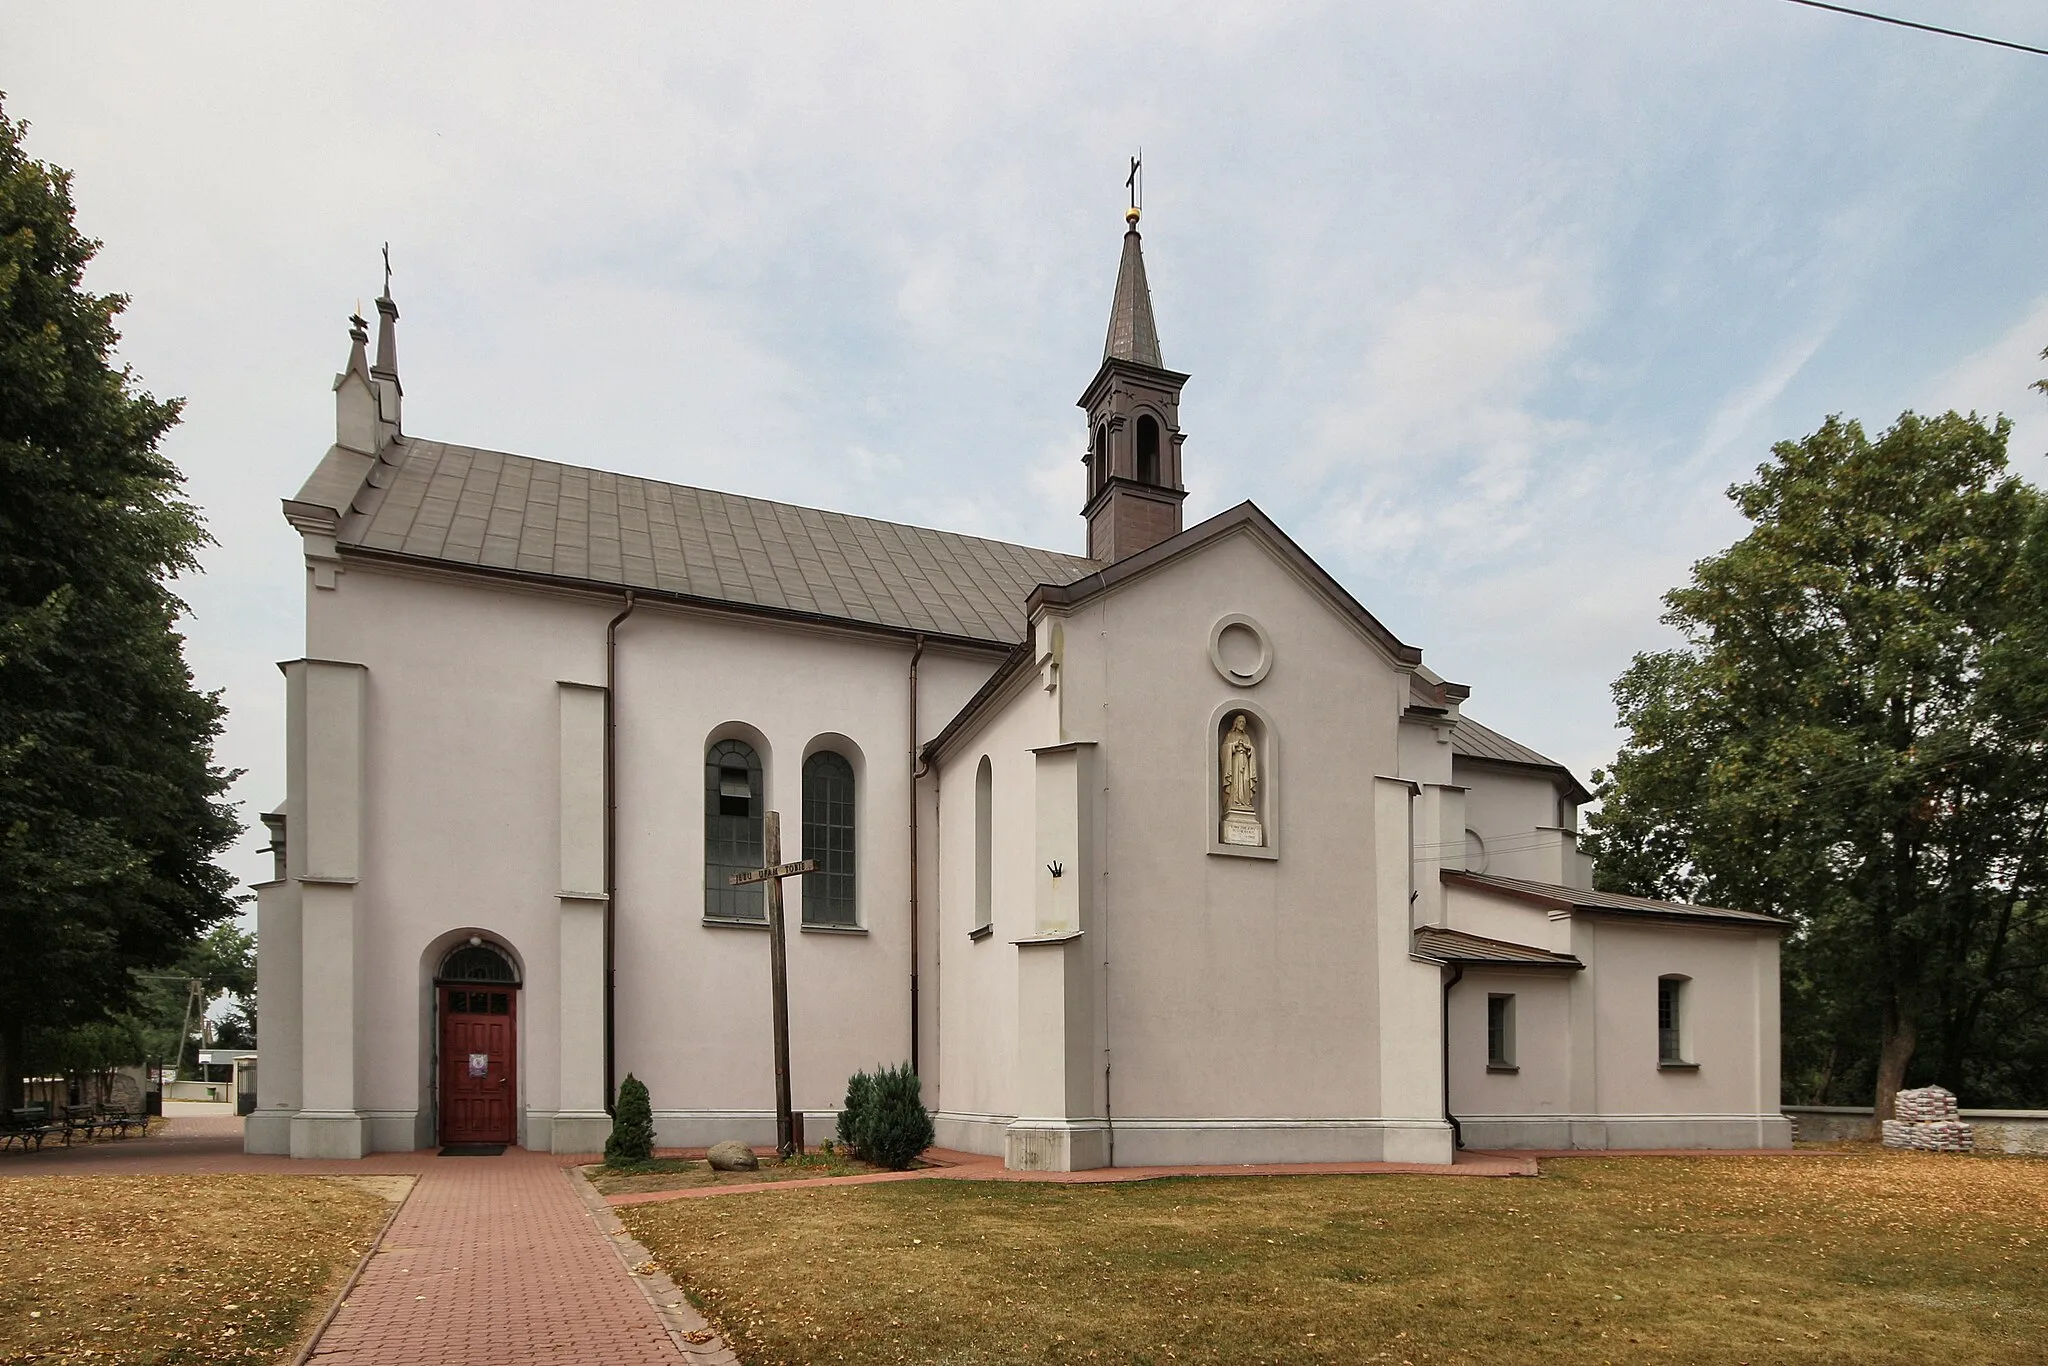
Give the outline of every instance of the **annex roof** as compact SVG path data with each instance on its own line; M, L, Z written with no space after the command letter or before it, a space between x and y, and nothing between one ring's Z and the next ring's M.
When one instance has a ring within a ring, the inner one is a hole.
M1012 646L1026 633L1025 598L1040 584L1063 585L1099 570L1097 561L1036 548L418 438L389 444L349 504L337 535L343 551L555 581L634 588L710 604Z
M1495 891L1557 911L1607 913L1679 920L1725 922L1785 928L1788 924L1779 917L1740 910L1704 906L1563 886L1515 878L1445 869L1441 875L1443 882Z
M1460 715L1452 730L1451 742L1454 756L1487 762L1546 769L1562 775L1569 781L1579 802L1591 801L1591 795L1566 766L1468 717Z
M1583 970L1583 962L1572 955L1485 937L1443 927L1426 926L1415 930L1413 955L1424 960L1450 964L1550 968Z

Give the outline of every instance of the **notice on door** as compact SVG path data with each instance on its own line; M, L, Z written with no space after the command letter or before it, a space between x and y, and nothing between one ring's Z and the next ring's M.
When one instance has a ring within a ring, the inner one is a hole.
M489 1057L488 1053L469 1053L468 1058L468 1074L470 1078L479 1079L487 1077L488 1071Z

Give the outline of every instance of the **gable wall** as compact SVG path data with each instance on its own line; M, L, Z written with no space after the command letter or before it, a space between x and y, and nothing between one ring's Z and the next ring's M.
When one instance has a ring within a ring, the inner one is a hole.
M1397 772L1396 728L1408 680L1260 543L1238 534L1086 603L1066 621L1065 724L1068 738L1099 740L1104 884L1101 912L1108 965L1106 1049L1113 1060L1119 1161L1135 1161L1132 1133L1149 1118L1354 1118L1382 1113L1376 915L1405 916L1405 908L1375 906L1375 776ZM1217 708L1252 703L1270 718L1277 747L1278 860L1212 855L1210 785L1218 782ZM1212 668L1208 654L1211 626L1229 612L1255 617L1275 647L1271 673L1255 688L1234 688Z

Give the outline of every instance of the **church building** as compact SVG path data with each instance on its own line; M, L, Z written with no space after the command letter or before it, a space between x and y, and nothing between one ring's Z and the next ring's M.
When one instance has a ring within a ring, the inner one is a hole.
M375 360L360 316L335 390L337 437L283 511L304 542L305 655L285 662L287 793L268 822L276 874L259 888L261 1082L248 1150L326 1159L471 1141L581 1154L602 1149L615 1087L630 1072L649 1086L662 1146L774 1139L769 949L763 886L730 881L765 864L770 812L781 817L782 858L819 864L787 887L791 1088L813 1138L828 1132L850 1073L909 1060L945 1147L1002 1155L1011 1168L1345 1160L1450 1163L1457 1148L1779 1147L1779 920L1594 891L1576 822L1588 792L1568 769L1466 714L1469 689L1440 677L1250 501L1188 527L1181 506L1202 458L1183 442L1183 375L1162 358L1132 210L1100 361L1080 395L1077 553L1017 545L436 441L406 430L390 286L379 299Z

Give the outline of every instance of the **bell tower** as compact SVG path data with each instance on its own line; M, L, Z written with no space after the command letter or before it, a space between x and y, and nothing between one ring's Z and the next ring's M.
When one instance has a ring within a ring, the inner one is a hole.
M1088 523L1088 557L1105 562L1120 560L1177 534L1182 528L1181 505L1186 496L1181 465L1182 432L1178 420L1179 393L1189 377L1163 367L1138 230L1139 208L1131 207L1126 214L1127 227L1101 366L1078 402L1088 415L1087 494L1082 512Z

